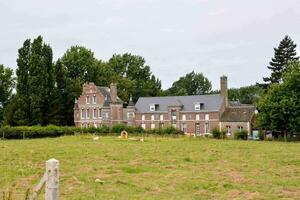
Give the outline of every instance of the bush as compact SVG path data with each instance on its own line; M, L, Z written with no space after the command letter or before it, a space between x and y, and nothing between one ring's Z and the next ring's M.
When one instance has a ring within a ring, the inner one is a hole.
M213 138L220 139L221 137L221 133L218 128L214 128L212 131Z
M235 139L247 140L248 138L248 132L246 130L242 130L240 131L235 133L234 136Z

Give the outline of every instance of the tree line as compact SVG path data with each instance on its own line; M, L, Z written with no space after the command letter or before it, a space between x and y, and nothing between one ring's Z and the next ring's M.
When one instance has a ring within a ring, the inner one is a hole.
M201 73L193 71L181 77L173 83L171 87L165 90L161 89L161 81L151 72L151 68L146 63L145 59L141 56L128 53L122 54L114 54L107 62L96 58L91 50L81 46L72 46L58 59L54 62L52 49L50 45L45 43L43 37L39 36L33 40L27 39L18 51L16 77L14 77L12 69L0 65L0 124L6 124L14 126L25 125L45 125L49 124L62 125L73 125L73 108L75 99L79 97L82 91L82 83L87 82L93 82L97 85L108 86L112 82L118 82L118 94L125 104L132 98L135 103L140 96L164 96L195 95L219 93L219 91L212 90L211 82ZM285 125L277 126L273 120L277 120L274 113L278 114L280 110L274 110L273 114L269 115L271 108L265 106L273 105L273 100L270 96L275 95L273 90L284 90L282 99L285 93L291 100L290 95L294 95L292 103L296 106L289 106L290 110L298 108L296 104L300 92L296 90L300 84L294 87L286 86L287 82L292 80L297 83L292 77L297 77L299 58L296 53L296 45L289 36L285 36L277 48L274 48L274 55L268 67L271 71L270 77L263 77L263 83L258 83L250 86L238 88L229 88L229 100L247 104L256 104L259 111L258 120L260 127L275 130L282 130ZM299 122L299 111L292 112L296 117L291 124L295 121ZM295 132L296 128L287 130ZM287 112L285 109L280 112Z

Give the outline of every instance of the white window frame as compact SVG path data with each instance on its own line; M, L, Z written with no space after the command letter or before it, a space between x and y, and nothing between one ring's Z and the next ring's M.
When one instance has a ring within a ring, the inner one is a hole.
M88 94L86 97L86 104L90 104L90 96Z
M200 103L195 103L194 106L194 110L196 111L200 111L201 109Z
M81 119L85 119L84 113L84 109L82 107L81 112Z
M88 107L86 110L86 118L89 119L90 119L90 111Z
M182 114L182 121L186 121L186 114Z
M162 114L160 114L160 121L163 121L164 119L164 115Z
M153 113L151 116L151 121L154 121L155 119L155 115Z
M200 120L200 114L196 114L195 118L197 122L198 121Z
M93 110L93 119L96 119L97 117L97 109L95 107Z
M142 121L145 121L145 115L143 114L141 118Z
M155 104L150 104L149 107L150 111L153 112L155 111Z
M151 123L151 129L155 129L155 123Z
M108 119L109 117L109 113L106 112L105 114L105 118Z
M98 118L101 118L102 111L100 107L98 110Z
M142 122L141 127L144 129L146 129L146 125L143 123Z
M96 95L94 95L93 98L93 104L96 104Z
M205 121L209 121L209 114L205 114Z

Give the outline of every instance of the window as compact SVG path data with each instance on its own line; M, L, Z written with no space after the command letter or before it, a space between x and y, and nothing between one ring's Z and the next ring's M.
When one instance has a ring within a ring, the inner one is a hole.
M181 131L182 130L185 134L187 132L186 123L182 123Z
M107 118L109 118L109 113L105 113L105 118L109 119Z
M243 129L243 126L238 126L239 131L240 133Z
M186 115L184 113L182 116L182 121L186 121Z
M198 114L196 114L196 120L199 121L200 119L200 115Z
M97 117L97 109L94 109L93 116L94 119L98 118Z
M201 110L200 109L200 103L195 103L194 105L194 109L197 111Z
M155 111L155 104L150 104L150 111L153 111L151 112Z
M155 129L155 123L151 123L151 129Z
M151 121L154 121L155 119L155 115L151 115Z
M208 121L209 119L209 114L205 114L205 121Z
M172 121L176 121L177 117L176 112L176 110L171 110L171 117Z
M90 104L90 97L88 95L86 98L86 104Z
M145 121L145 115L142 115L142 121Z
M227 134L227 135L231 135L231 127L230 126L226 126Z
M84 109L81 109L81 119L84 119Z
M93 98L93 104L96 104L96 95L94 95Z
M90 117L90 112L88 108L86 111L86 118L89 119Z
M102 116L102 111L99 107L98 112L98 118L101 118Z
M210 132L209 127L209 122L205 122L205 133L209 133Z
M144 130L146 127L144 123L142 123L141 126Z
M163 128L164 126L164 124L165 123L161 122L160 121L159 128Z
M160 117L160 121L163 121L164 119L163 114L161 114Z
M132 112L128 112L127 114L127 118L133 118L134 117L134 113Z

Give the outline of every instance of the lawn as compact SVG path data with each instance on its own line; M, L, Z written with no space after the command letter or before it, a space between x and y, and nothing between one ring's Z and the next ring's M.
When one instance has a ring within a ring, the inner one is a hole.
M24 199L26 190L33 187L39 180L44 173L46 160L54 157L60 161L60 199L114 199L118 200L127 199L176 199L180 200L197 199L277 199L281 198L292 199L300 199L300 143L267 142L249 141L219 140L200 138L161 138L147 137L144 142L128 141L121 140L115 137L100 137L99 141L94 141L91 136L70 136L55 138L24 140L8 140L0 141L0 199L2 199L2 191L13 190L13 199ZM99 179L105 183L96 183L95 179ZM43 200L43 192L39 198Z

